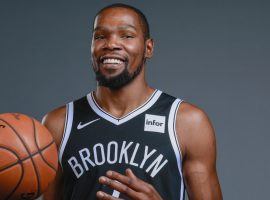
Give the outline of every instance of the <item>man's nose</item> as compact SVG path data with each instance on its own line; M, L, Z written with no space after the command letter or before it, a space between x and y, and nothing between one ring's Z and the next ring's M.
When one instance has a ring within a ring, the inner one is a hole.
M115 36L112 36L108 37L105 43L104 48L104 49L113 50L121 50L121 47L119 39Z

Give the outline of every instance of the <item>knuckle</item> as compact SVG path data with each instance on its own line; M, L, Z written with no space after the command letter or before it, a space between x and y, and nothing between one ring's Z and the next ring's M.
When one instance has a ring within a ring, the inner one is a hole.
M112 175L111 176L115 178L119 178L120 177L118 173L112 172Z
M98 199L104 200L106 200L110 199L108 195L105 193L103 193L102 196L98 196L97 195Z
M128 180L128 185L133 185L134 183L134 179L130 178Z
M105 200L112 200L113 199L110 195L106 194L105 196Z
M144 195L146 194L141 193L139 194L138 195L137 200L141 200L141 199L145 200L149 199L148 196Z
M126 194L128 194L130 192L130 188L126 186L123 188L123 192Z
M153 186L149 184L148 183L146 189L145 187L145 192L150 195L152 195L153 194L155 190Z
M104 197L105 200L110 200L112 198L110 196L106 194Z
M145 193L150 194L152 193L152 190L148 187L145 188Z
M113 182L111 179L107 179L107 184L111 186L113 183Z

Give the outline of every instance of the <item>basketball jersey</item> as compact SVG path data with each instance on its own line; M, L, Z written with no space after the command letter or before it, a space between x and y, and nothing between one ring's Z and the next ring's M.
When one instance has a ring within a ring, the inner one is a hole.
M95 100L93 92L77 100L67 104L65 129L59 151L59 160L63 169L64 185L64 200L95 200L97 191L103 191L117 198L128 199L126 196L99 183L98 180L100 176L104 176L108 170L113 170L125 175L125 169L130 168L137 177L152 185L164 200L184 200L184 186L182 172L180 147L176 136L175 127L176 116L181 100L164 93L159 90L155 91L144 104L121 118L117 118L111 115L102 109Z

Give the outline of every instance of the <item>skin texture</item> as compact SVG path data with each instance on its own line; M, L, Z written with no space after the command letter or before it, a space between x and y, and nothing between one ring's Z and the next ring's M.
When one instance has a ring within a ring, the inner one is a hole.
M127 169L125 175L123 175L117 172L113 171L108 171L105 176L100 177L99 180L100 183L108 186L115 189L120 192L125 194L131 198L132 199L141 199L148 200L146 199L162 200L162 199L158 193L154 188L153 186L143 181L136 177L136 176L132 171L131 169ZM101 191L97 193L97 198L100 199L113 199L115 200L119 198L112 197L109 195Z
M216 144L214 131L210 121L206 114L200 109L188 103L182 103L179 109L177 117L176 126L176 131L178 135L178 141L180 141L181 150L183 159L183 173L186 187L188 193L189 199L206 199L215 200L222 199L222 196L217 174L216 169Z
M134 11L124 8L111 8L100 13L95 20L91 51L94 72L98 70L102 75L108 79L115 77L122 73L125 68L131 73L135 72L138 67L142 64L142 71L134 80L119 89L115 90L98 85L95 94L95 99L102 108L115 117L121 117L143 104L148 98L153 93L154 89L148 86L145 79L145 64L144 60L152 57L153 53L154 44L152 39L145 40L140 25L138 16ZM183 173L189 199L194 200L221 200L222 196L216 170L216 144L214 130L206 114L200 109L188 103L183 102L178 111L176 125L177 136L180 143L183 162ZM120 174L114 171L109 171L103 176L99 178L99 182L123 193L131 199L142 200L160 200L162 199L153 186L141 180L128 168L125 174ZM45 115L42 123L51 131L59 148L64 128L66 107L61 107ZM44 195L44 200L62 200L62 182L61 167L59 171L57 178L50 186L48 190ZM117 56L129 61L123 65L118 66L110 65L103 65L100 61L101 56ZM112 200L118 199L98 190L97 195L97 199Z
M66 108L67 107L63 106L61 107L56 109L45 115L42 121L42 124L45 125L52 134L56 144L58 148L58 150L62 139L62 138L64 130L65 118L66 112ZM62 172L60 164L57 172L56 179L49 186L46 192L44 193L43 198L45 200L59 200L63 199L62 192L62 182L63 184L62 177Z

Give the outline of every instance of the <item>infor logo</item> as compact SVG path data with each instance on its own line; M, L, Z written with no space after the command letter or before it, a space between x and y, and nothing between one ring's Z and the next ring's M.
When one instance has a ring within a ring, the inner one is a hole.
M165 125L166 117L164 116L154 115L146 114L145 116L145 120L144 131L155 132L164 133L165 131Z

